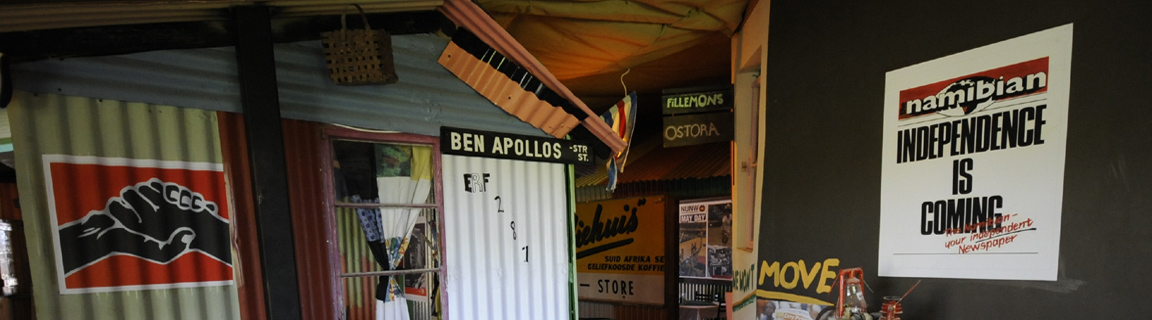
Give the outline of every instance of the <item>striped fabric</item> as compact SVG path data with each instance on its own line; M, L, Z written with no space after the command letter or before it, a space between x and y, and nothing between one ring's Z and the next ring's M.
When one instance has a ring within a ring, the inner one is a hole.
M619 102L618 102L601 116L604 120L612 129L627 145L624 150L616 154L607 162L608 182L607 190L612 191L616 188L617 177L618 173L623 172L631 144L632 136L635 123L635 118L637 107L636 92L632 91Z

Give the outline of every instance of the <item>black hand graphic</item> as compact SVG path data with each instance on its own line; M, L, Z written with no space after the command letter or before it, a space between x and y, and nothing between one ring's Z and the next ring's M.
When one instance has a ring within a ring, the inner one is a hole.
M131 232L127 229L112 227L116 222L109 216L101 214L90 214L83 223L75 224L60 229L62 263L66 273L70 273L75 270L97 261L114 253L127 254L160 263L168 263L187 251L196 236L191 229L180 229L173 233L170 238L158 242L140 234Z
M157 179L152 179L121 191L122 200L109 203L107 211L126 228L157 240L170 239L178 229L191 229L198 235L191 244L191 249L198 249L226 263L231 263L231 253L228 238L229 222L216 215L218 208L216 204L204 200L202 195L174 183L164 183Z
M229 222L216 215L218 208L216 204L205 200L202 195L177 184L163 182L154 178L120 190L122 196L110 199L104 211L92 211L80 221L62 226L59 231L64 269L69 273L76 269L97 261L113 253L128 254L161 263L167 263L189 250L198 250L231 265L231 249L229 241Z

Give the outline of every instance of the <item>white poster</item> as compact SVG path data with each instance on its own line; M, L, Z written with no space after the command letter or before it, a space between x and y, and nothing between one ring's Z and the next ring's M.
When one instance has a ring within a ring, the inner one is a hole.
M1071 62L1073 25L1069 24L888 72L885 86L879 253L879 276L1055 281L1057 277Z

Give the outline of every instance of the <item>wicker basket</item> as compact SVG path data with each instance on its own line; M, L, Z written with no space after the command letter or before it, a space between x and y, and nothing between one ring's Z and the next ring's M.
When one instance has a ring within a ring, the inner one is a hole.
M346 85L386 84L398 82L393 60L390 34L382 30L372 30L362 8L358 4L353 4L359 11L364 24L364 30L348 30L346 22L347 11L341 16L341 30L322 33L325 57L332 81L337 84Z

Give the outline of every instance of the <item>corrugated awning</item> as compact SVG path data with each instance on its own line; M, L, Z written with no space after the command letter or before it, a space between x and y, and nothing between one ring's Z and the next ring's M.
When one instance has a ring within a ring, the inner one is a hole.
M471 86L510 113L557 137L565 135L572 129L563 125L572 121L568 117L577 120L616 153L624 150L626 144L607 124L592 111L516 40L479 7L467 0L447 0L439 10L458 25L462 27L500 55L496 57L491 54L468 52L467 48L449 46L441 57L442 64ZM525 83L525 74L529 74L534 84ZM506 60L510 66L506 70L500 62ZM460 62L459 58L469 58ZM535 91L525 91L531 87Z
M658 135L650 135L645 139L632 146L625 171L621 172L618 177L619 184L648 181L665 181L683 179L699 179L731 175L731 158L730 143L716 143L670 148L662 148L662 138ZM576 179L575 186L580 187L603 185L607 183L607 172L605 166L599 165L596 172Z

